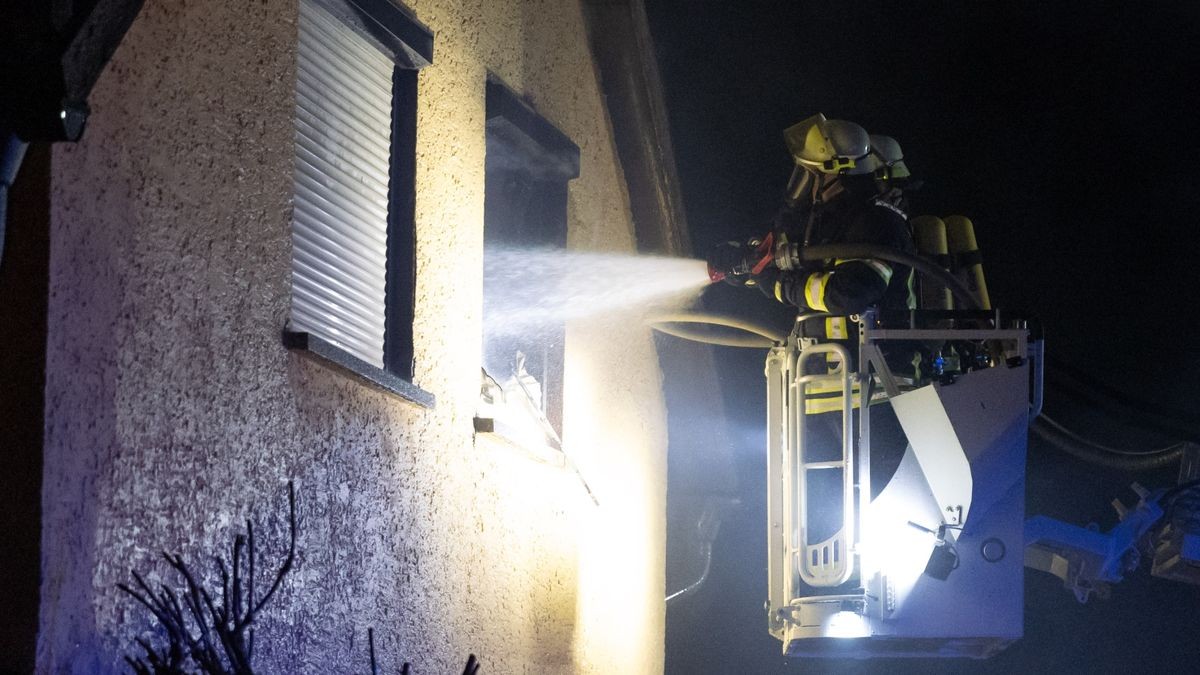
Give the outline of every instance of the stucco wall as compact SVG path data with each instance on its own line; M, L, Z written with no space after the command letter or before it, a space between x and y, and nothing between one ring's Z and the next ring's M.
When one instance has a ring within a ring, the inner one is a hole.
M266 672L366 671L366 628L374 627L381 664L394 671L406 659L428 672L457 672L469 651L482 657L485 672L659 672L662 667L666 418L652 341L644 328L610 320L570 326L568 337L564 420L566 446L600 503L591 502L574 471L536 461L520 449L472 433L479 381L485 74L490 69L523 94L581 147L581 176L570 189L570 246L584 249L633 250L632 225L578 6L572 2L420 1L408 5L436 34L434 64L420 73L417 181L418 264L415 381L439 400L432 410L407 404L285 350L279 338L289 313L295 0L195 2L149 0L91 96L93 114L83 143L55 148L54 162L44 494L43 575L38 662L42 672L104 672L119 666L147 615L114 588L133 568L165 571L155 556L163 548L197 561L227 544L249 515L263 527L265 563L279 558L286 480L297 480L300 519L300 563L259 625L256 662ZM440 253L457 250L453 266Z

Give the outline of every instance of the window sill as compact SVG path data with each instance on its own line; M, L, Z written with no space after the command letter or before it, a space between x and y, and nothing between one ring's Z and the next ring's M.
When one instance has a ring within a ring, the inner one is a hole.
M410 382L384 370L371 365L352 355L340 348L321 338L306 332L283 331L283 343L288 349L309 357L322 364L349 375L365 384L425 408L434 408L436 403L435 396Z

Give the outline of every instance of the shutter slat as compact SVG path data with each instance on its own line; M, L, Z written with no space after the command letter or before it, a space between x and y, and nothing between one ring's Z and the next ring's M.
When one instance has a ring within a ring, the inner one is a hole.
M370 361L374 359L377 352L381 354L382 350L376 346L374 334L370 326L364 326L353 321L351 317L330 314L326 309L330 301L315 294L303 293L297 297L293 310L304 313L309 318L308 322L323 332L325 327L344 339L350 339L362 345L358 349L359 358ZM311 287L300 286L306 290L312 290Z
M377 359L373 356L375 349L373 339L364 339L352 332L345 330L346 326L333 325L322 316L310 313L303 305L293 307L292 325L294 330L315 334L370 364ZM382 361L382 353L378 360Z
M311 1L306 0L306 6L301 10L307 20L300 23L299 27L302 34L307 34L311 38L304 41L306 47L331 52L329 56L331 61L350 65L349 77L368 79L372 78L384 82L377 94L384 98L391 98L390 77L378 77L378 73L385 72L389 73L393 65L392 59L322 8L317 8ZM360 73L356 68L360 64L370 67Z
M388 157L380 156L377 146L379 138L364 139L342 132L338 139L348 161L353 161L361 172L363 166L375 168L388 164ZM305 144L306 148L324 148L324 144L329 143L329 120L320 120L306 109L296 110L296 142ZM307 100L304 106L309 106Z
M391 83L394 64L382 52L311 0L301 0L296 96L293 244L293 287L291 313L293 328L313 333L375 367L383 367L386 273L387 211L391 121Z
M301 137L298 133L296 147L298 157L324 177L338 184L344 189L357 193L368 203L372 203L386 212L387 206L387 180L368 174L373 172L368 164L365 172L359 168L364 165L359 162L350 162L346 156L334 157L322 152L319 146Z
M348 314L360 314L364 323L378 323L382 325L383 317L377 316L376 305L384 299L384 287L366 287L361 284L349 284L342 280L351 274L345 261L315 251L301 242L297 244L295 266L305 272L304 278L315 283L319 282L330 288L330 292L346 299Z
M386 223L386 210L370 203L360 203L368 200L341 185L334 179L297 158L295 179L298 188L306 189L310 193L302 195L297 194L297 202L304 201L316 204L328 205L321 210L341 214L340 220L348 224L355 224L366 229L368 233L386 236L386 227L378 228L378 232L373 232L376 222Z
M391 62L376 63L347 54L338 47L313 42L312 38L318 36L302 31L298 52L305 60L299 65L318 76L316 80L336 85L339 90L353 91L369 100L363 106L364 111L376 110L382 113L387 112L386 108L376 104L391 92Z
M295 280L297 288L302 290L307 303L314 308L320 308L320 314L338 323L356 326L366 335L373 334L374 330L383 325L381 320L376 316L372 306L377 298L368 298L354 297L350 294L360 292L334 283L321 283L328 280L328 275L323 275L305 261L299 267L311 273Z
M330 225L322 219L322 214L318 211L313 211L305 205L297 205L294 214L296 230L305 239L324 250L350 260L355 264L367 266L386 265L386 252L383 245L374 241L365 241L355 233L351 236L342 236L344 231Z
M319 92L304 88L296 88L296 117L312 129L322 130L322 137L327 135L356 153L365 162L388 161L385 156L380 155L378 145L379 141L389 141L389 129L385 125L375 124L366 124L343 113Z
M328 116L338 118L344 123L349 122L355 126L372 132L377 131L386 135L390 130L390 115L385 111L369 107L364 99L368 94L343 85L324 74L315 72L302 64L297 72L298 82L297 91L312 102L319 102L319 108Z
M377 337L384 325L375 307L382 297L363 297L361 289L348 288L344 285L330 280L329 275L322 273L318 266L310 266L301 254L301 259L294 264L293 283L293 310L302 309L313 319L317 326L327 326L343 333L356 335L356 339L373 346L363 352L369 354L382 353L382 347ZM374 360L361 356L365 360Z

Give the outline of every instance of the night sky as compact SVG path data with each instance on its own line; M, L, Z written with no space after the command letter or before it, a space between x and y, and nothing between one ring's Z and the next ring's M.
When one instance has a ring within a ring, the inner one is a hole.
M994 304L1038 316L1045 326L1049 374L1046 413L1097 440L1141 449L1200 436L1195 390L1200 374L1197 328L1200 194L1193 176L1200 153L1196 123L1200 100L1200 4L1183 2L1101 3L797 2L776 3L646 0L662 73L685 205L698 256L718 241L763 233L778 205L791 162L780 136L784 128L819 111L898 139L910 168L926 185L912 196L915 213L965 214L974 219ZM707 587L668 610L668 673L879 672L1192 672L1200 661L1200 589L1150 577L1146 568L1115 588L1111 599L1080 606L1054 577L1030 571L1026 577L1026 638L990 661L786 662L764 627L765 550L762 355L758 350L721 350L721 372L733 427L741 429L736 492L744 506L722 527ZM1161 487L1174 483L1174 471L1136 476L1092 468L1031 442L1026 511L1109 528L1116 518L1108 502L1117 496L1131 502L1130 481ZM718 286L711 303L747 303L786 322L776 307Z

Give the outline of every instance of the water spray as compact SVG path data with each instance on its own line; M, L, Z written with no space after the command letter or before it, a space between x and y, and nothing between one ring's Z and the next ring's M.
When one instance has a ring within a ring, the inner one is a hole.
M571 320L644 312L651 309L669 310L689 304L710 281L704 260L640 255L626 253L504 248L485 253L484 280L489 292L484 313L486 330L492 333L522 333Z

